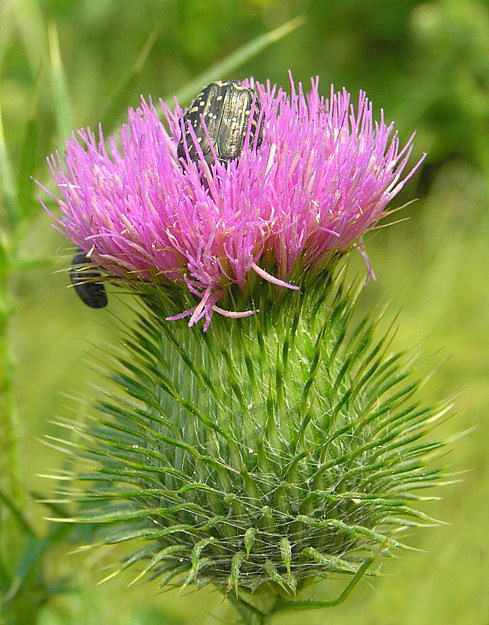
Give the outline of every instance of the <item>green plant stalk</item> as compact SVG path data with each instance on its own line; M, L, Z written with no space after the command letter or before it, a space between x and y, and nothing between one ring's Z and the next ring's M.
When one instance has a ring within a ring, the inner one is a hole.
M2 218L0 237L0 428L4 448L1 463L1 474L4 478L4 488L10 495L18 508L22 508L24 497L21 482L21 471L20 454L18 446L20 427L15 388L16 360L11 341L12 325L16 310L15 298L11 286L14 273L20 269L30 269L45 263L48 259L20 259L19 252L23 236L35 216L33 196L33 185L31 177L34 173L37 153L39 119L38 108L39 95L42 73L40 68L35 82L30 113L26 122L24 138L20 153L20 165L17 180L15 180L5 139L0 111L0 196L5 209L5 214Z
M272 605L267 613L263 612L251 603L232 594L227 596L240 615L242 625L267 625L277 612L288 611L296 611L336 607L345 601L365 574L375 560L375 556L366 559L347 585L344 588L337 597L331 599L317 600L284 600L278 597Z
M9 295L4 276L0 275L0 297L9 309L0 311L0 357L1 361L0 382L0 400L2 448L0 472L3 477L4 487L11 495L17 505L21 508L24 498L21 483L21 470L20 455L18 444L20 428L14 384L16 367L15 358L11 345L10 337L11 321L14 310L9 304Z
M39 123L38 102L41 74L39 70L34 88L32 104L29 117L26 122L24 139L20 151L20 162L17 181L14 177L0 117L0 194L5 213L2 217L0 240L0 433L1 439L0 468L2 496L0 510L2 571L2 601L16 593L16 574L10 579L11 562L16 550L25 538L31 541L36 541L24 512L26 496L22 481L22 470L19 443L21 428L17 403L15 382L17 366L12 340L13 324L17 307L12 285L16 271L50 263L49 259L21 258L19 252L23 236L35 215L32 176L34 172L37 154L38 130Z
M15 187L9 158L4 137L2 120L0 111L0 198L5 208L5 213L0 224L0 433L3 443L0 465L4 486L19 506L23 500L22 496L20 463L18 447L19 423L15 394L14 383L16 364L10 338L12 318L15 312L15 302L10 290L12 256L16 254L19 244L20 217L15 195Z

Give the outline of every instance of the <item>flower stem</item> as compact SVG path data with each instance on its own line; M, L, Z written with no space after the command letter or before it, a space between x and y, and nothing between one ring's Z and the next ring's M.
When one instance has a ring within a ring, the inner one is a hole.
M234 595L230 594L228 598L238 611L240 613L242 625L264 625L266 621L267 615L262 612L257 608L243 599L238 598Z
M9 292L10 264L6 254L2 254L0 265L0 318L0 427L2 446L0 474L3 478L3 484L15 503L20 507L23 499L21 480L20 459L18 445L18 439L20 426L15 396L14 383L16 364L10 340L11 321L15 308L12 296Z

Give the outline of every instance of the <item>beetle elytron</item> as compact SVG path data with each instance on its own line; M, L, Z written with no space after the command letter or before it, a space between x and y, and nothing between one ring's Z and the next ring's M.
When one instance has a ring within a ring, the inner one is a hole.
M190 160L198 162L199 156L195 143L188 129L189 124L192 126L196 139L202 150L206 162L211 165L214 161L214 156L207 137L211 139L218 161L227 162L240 158L249 126L250 124L250 146L254 145L254 139L258 128L260 109L260 105L257 92L234 81L217 81L206 86L193 101L184 116L184 126L186 134L186 143ZM186 158L185 146L183 138L179 142L177 153L179 158ZM256 147L261 144L264 124L260 124L256 141ZM207 133L202 124L202 118L205 122ZM253 106L253 112L251 123L249 119Z

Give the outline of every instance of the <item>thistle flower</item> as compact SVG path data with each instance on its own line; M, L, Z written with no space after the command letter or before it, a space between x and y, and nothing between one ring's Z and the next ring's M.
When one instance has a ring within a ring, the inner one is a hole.
M322 99L316 78L307 96L293 85L291 98L273 86L256 84L263 135L259 148L248 129L240 158L227 163L177 158L178 145L185 130L182 110L163 107L166 128L151 103L129 112L129 122L106 150L101 130L98 139L86 129L67 142L64 162L58 155L49 161L61 195L58 228L109 275L142 295L144 307L125 330L123 350L113 352L113 394L95 403L96 413L86 425L63 419L62 426L82 432L78 442L68 445L77 452L81 466L62 477L69 480L62 498L79 506L71 521L99 526L98 544L140 542L121 564L120 571L133 565L163 585L213 584L237 604L245 623L262 623L277 609L331 606L344 599L377 556L405 547L394 533L434 522L416 508L419 489L432 486L443 474L442 467L429 465L445 442L428 440L429 428L451 408L448 404L422 407L418 395L421 379L411 379L409 358L389 352L393 329L377 330L383 313L352 321L361 287L347 278L341 260L381 218L386 206L417 167L401 179L412 148L412 137L402 150L391 125L373 121L371 105L362 93L356 113L346 91ZM295 597L312 579L339 575L351 579L338 599L311 602ZM189 326L166 320L191 315ZM204 332L194 323L205 316Z
M58 228L112 277L121 276L136 289L144 282L162 285L174 284L197 297L198 304L181 313L191 315L190 326L204 316L206 329L214 311L239 317L239 310L224 311L221 304L232 300L244 315L253 308L254 290L267 280L291 289L306 276L319 273L332 258L362 243L362 236L379 221L388 202L396 195L421 161L402 180L402 174L412 149L412 136L402 150L392 123L374 122L371 103L361 91L356 112L345 89L327 99L319 95L319 79L311 80L311 91L305 95L300 84L297 90L291 78L292 96L272 85L256 83L263 137L258 150L250 139L250 127L239 160L209 166L202 157L195 162L177 159L177 148L184 129L182 109L177 105L174 112L161 103L165 126L153 104L142 100L140 109L129 111L128 121L117 137L109 138L107 151L101 127L97 137L89 129L79 130L66 144L64 158L55 154L48 162L61 197L53 196L61 209Z

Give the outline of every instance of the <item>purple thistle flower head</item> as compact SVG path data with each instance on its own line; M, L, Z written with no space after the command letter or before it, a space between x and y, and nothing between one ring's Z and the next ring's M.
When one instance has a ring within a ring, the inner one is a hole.
M305 94L300 83L296 88L291 76L291 96L274 85L244 82L256 90L260 110L258 123L263 127L261 144L254 141L249 128L239 160L208 164L201 153L197 160L179 159L176 151L184 131L184 112L177 104L174 112L161 102L163 122L154 104L143 99L138 110L129 110L127 124L105 143L101 127L97 136L88 129L80 130L67 141L63 158L57 153L47 160L60 195L53 195L63 215L56 218L58 229L110 275L126 278L130 282L174 283L198 297L198 305L172 319L190 315L190 325L204 317L207 327L214 311L234 317L252 313L225 311L218 305L227 290L235 285L244 293L252 276L290 289L308 273L321 271L333 257L361 244L363 235L379 221L387 205L422 162L423 157L403 179L402 175L412 150L413 135L402 149L392 124L373 120L372 105L361 91L356 109L346 89L336 94L332 86L329 100L319 95L319 79L311 79L311 90Z

